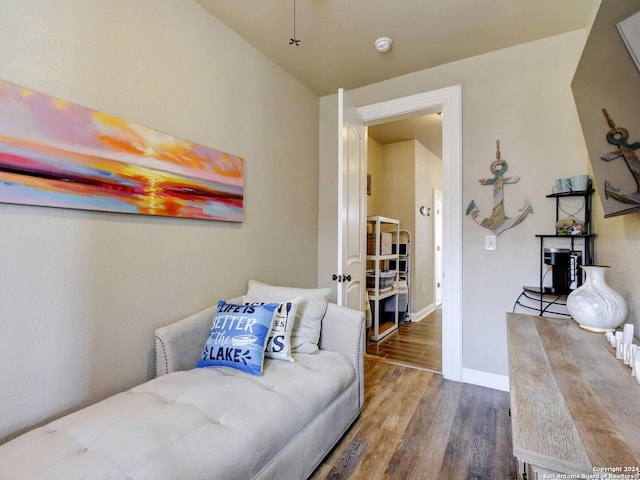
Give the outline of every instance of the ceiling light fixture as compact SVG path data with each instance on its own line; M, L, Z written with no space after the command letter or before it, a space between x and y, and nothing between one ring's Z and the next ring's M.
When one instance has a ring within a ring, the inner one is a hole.
M376 49L380 52L382 53L386 52L390 49L393 42L391 38L384 36L386 37L381 37L375 40L374 44Z
M299 46L300 42L300 40L296 38L296 0L293 0L293 35L290 39L289 41L289 45L292 45Z

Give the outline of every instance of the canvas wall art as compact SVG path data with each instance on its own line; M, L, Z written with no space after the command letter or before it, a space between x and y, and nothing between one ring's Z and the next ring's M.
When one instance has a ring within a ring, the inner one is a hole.
M187 141L140 125L17 85L0 80L0 202L91 210L239 222L243 221L243 196L244 160L240 157Z

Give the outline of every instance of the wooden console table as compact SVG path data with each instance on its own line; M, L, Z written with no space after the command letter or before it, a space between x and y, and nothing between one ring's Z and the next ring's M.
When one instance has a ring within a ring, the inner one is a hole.
M573 320L507 313L507 324L513 452L519 461L519 477L529 480L566 478L557 474L583 475L574 478L607 478L636 479L640 470L640 386L632 376L630 368L615 358L615 351L608 344L603 335L582 331Z

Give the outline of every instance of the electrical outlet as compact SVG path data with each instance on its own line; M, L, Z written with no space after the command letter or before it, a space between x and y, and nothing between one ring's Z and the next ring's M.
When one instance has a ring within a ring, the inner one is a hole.
M486 236L485 237L485 250L493 251L496 250L496 236L494 235L488 235Z

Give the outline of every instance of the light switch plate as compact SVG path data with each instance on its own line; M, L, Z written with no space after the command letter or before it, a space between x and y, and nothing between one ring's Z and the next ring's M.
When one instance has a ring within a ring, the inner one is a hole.
M496 236L494 235L489 235L485 236L485 250L489 250L491 251L496 250Z

